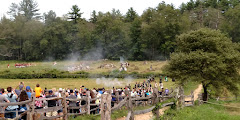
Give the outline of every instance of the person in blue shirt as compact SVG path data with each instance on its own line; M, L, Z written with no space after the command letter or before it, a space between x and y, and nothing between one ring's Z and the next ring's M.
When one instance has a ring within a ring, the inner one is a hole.
M26 86L26 90L28 97L28 99L31 99L31 94L32 94L30 86Z
M166 88L165 90L165 94L167 97L169 93L169 89Z

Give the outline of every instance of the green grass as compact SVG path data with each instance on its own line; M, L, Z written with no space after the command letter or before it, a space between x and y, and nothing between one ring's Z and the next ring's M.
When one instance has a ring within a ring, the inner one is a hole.
M191 91L193 91L197 88L200 83L191 81L188 82L188 83L183 86L184 90L184 94L186 95L190 95L191 93Z
M203 104L203 105L191 107L186 107L182 109L177 110L173 110L171 109L165 112L163 117L162 118L162 119L175 120L239 120L240 118L239 109L231 109L231 111L230 112L229 108L217 105L207 104ZM217 103L220 104L224 105L227 103ZM233 106L236 106L237 104L232 103ZM230 114L233 113L239 113L237 114Z
M15 88L19 83L20 82L24 82L25 86L29 86L32 88L34 88L37 83L39 83L41 88L45 88L45 87L49 89L54 88L78 88L83 85L88 88L99 88L103 87L108 88L112 88L112 86L110 84L108 87L108 83L104 84L102 82L99 84L98 85L96 79L86 78L87 79L79 78L65 78L63 79L0 79L0 88L6 88L9 86L13 87ZM164 83L164 87L169 88L173 88L176 86L174 82L168 81L170 82L162 82ZM118 79L122 86L118 86L117 84L111 84L114 85L116 87L125 87L126 83L128 83L128 81L123 79ZM131 82L131 86L133 87L136 82L142 82L146 79L133 79ZM154 85L154 83L151 84Z
M54 67L53 62L33 62L15 61L0 61L0 72L6 71L6 70L11 72L12 73L19 73L23 72L36 73L42 72L42 71L54 69L66 71L68 66L75 66L81 64L79 63L84 63L90 66L90 70L85 70L90 73L95 73L110 72L114 70L118 70L120 67L120 62L118 61L113 61L107 60L109 61L78 61L74 62L68 61L58 61L56 65ZM128 61L130 65L127 72L129 73L133 72L144 73L152 72L150 73L161 73L162 71L162 67L167 64L167 61L150 61L146 62L149 64L144 64L144 61ZM23 68L15 68L15 63L32 63L36 65L36 66L29 67ZM98 68L98 67L103 64L113 64L117 67L106 69L108 68L101 68L103 69ZM153 69L151 72L149 69L152 64ZM7 68L8 63L10 66L10 68Z

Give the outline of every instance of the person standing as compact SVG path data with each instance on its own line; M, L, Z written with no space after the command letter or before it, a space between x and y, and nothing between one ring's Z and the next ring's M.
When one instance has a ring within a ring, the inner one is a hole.
M41 96L42 90L39 84L36 84L35 90L35 94L36 98L39 98Z
M72 99L77 99L77 98L72 89L70 91L70 96L67 98ZM77 107L77 102L75 101L68 101L69 105L69 107ZM79 109L70 109L70 113L79 113ZM76 117L75 115L74 118Z
M7 90L7 94L3 95L12 103L18 102L16 101L18 97L16 93L15 94L15 90L12 90L12 87L8 87ZM16 112L14 112L18 109L18 105L14 105L12 106L8 106L6 109L6 111L11 111L13 112L5 113L5 118L11 118L11 119L16 117Z
M5 102L10 103L10 101L3 95L2 94L3 89L1 87L0 92L0 103L4 103ZM4 119L4 110L5 108L4 107L0 107L0 119Z
M26 92L28 96L28 99L31 99L32 92L30 86L26 86Z
M26 91L22 90L24 91L21 91L19 98L19 102L25 101L28 100L28 96ZM18 106L20 107L20 113L19 111L20 114L27 110L27 105L26 104ZM26 114L22 116L21 119L22 120L27 120L27 114Z
M167 83L168 81L168 79L166 75L165 80Z
M48 107L55 107L57 104L57 100L48 100ZM46 115L48 117L57 116L58 115L57 111L53 111L51 112L47 112ZM52 90L47 91L49 92L49 95L46 96L46 98L58 97L55 95L54 95Z

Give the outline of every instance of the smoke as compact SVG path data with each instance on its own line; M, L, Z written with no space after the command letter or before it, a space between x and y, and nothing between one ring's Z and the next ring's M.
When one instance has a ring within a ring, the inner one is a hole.
M123 57L120 57L120 63L124 63L125 62Z
M96 84L100 85L101 84L105 86L106 87L122 86L128 85L132 83L133 79L131 76L128 76L124 78L125 79L120 80L117 78L104 78L106 77L98 78L96 80Z
M71 61L69 62L73 63L77 62L80 58L80 53L77 52L73 53L72 53L66 56L68 57L64 60L67 61Z
M98 48L94 48L90 50L89 51L89 52L84 55L82 60L99 60L103 58L103 49L100 47L96 47Z
M46 57L43 61L44 62L51 62L55 60L54 57L50 56Z

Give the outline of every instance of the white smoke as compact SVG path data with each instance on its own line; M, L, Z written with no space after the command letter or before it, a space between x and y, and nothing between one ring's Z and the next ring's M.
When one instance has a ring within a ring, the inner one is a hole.
M124 63L125 61L126 60L122 57L120 57L120 63Z
M122 86L128 85L132 83L133 79L131 76L129 76L125 78L121 80L120 80L117 78L104 78L106 77L98 78L96 80L96 84L100 85L101 84L105 86L106 87Z

